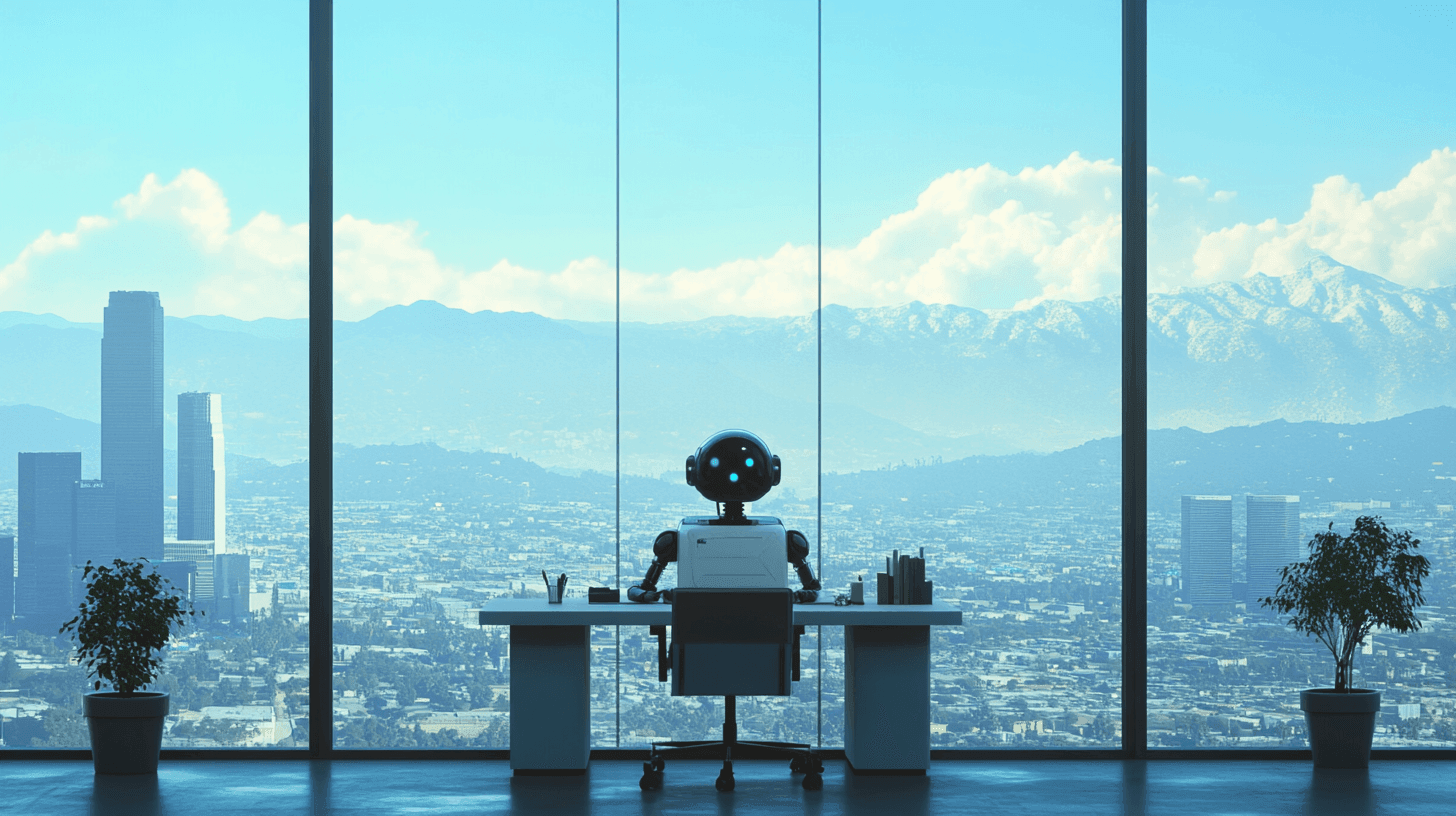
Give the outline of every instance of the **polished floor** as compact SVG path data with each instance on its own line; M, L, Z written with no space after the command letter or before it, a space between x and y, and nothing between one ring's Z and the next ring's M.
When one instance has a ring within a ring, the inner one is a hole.
M969 813L1054 815L1059 814L1456 814L1456 767L1448 762L1376 761L1369 772L1314 772L1306 761L1046 761L990 760L935 763L928 777L858 777L847 774L841 761L828 763L823 791L805 792L783 762L736 762L737 791L720 795L714 788L717 763L683 761L670 764L663 791L644 793L638 789L641 762L597 761L585 777L512 777L504 762L347 760L323 761L165 761L157 778L95 777L88 761L7 761L0 755L0 814L75 814L222 816L273 814L591 814L595 816L622 814L883 814L913 816Z

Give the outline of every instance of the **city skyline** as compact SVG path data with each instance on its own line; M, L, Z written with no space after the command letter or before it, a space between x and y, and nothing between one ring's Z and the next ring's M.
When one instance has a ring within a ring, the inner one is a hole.
M223 573L225 592L215 595L214 557L226 553L226 491L221 394L192 391L178 395L177 471L179 479L174 537L164 536L162 416L163 309L157 292L117 291L110 294L100 346L102 479L83 479L81 452L18 452L17 556L2 578L14 587L16 617L22 629L48 635L70 616L84 593L83 564L107 564L116 559L145 558L202 610L215 609L214 601L226 600L226 620L243 620L249 611L246 555Z

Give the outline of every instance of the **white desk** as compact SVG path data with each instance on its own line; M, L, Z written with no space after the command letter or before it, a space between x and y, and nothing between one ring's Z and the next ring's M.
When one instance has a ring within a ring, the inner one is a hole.
M479 612L480 625L510 625L511 767L518 772L584 772L590 759L590 625L651 626L671 623L671 607L663 604L588 604L584 598L569 598L559 605L547 604L544 599L496 599ZM961 612L943 601L927 605L880 606L869 602L863 606L795 605L794 624L845 626L845 753L856 772L923 773L929 766L930 625L960 625Z

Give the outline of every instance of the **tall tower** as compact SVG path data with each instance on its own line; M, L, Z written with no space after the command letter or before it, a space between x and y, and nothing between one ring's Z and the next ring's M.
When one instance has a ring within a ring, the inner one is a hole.
M1181 537L1182 595L1184 602L1196 605L1232 604L1232 509L1231 496L1198 495L1183 495L1182 500L1182 533Z
M14 611L15 569L15 538L11 535L0 535L0 634L9 634Z
M104 312L101 372L101 477L114 494L116 506L116 540L120 558L144 557L159 563L163 556L163 310L156 292L113 291Z
M24 618L20 626L34 632L53 636L61 624L76 613L72 603L71 570L74 553L74 485L81 477L81 454L77 452L22 453L18 453L18 571L16 615Z
M178 395L178 426L177 455L178 493L177 540L182 541L213 541L215 553L225 553L225 465L220 393L189 392Z
M1248 601L1251 609L1255 608L1259 598L1272 596L1279 585L1281 569L1300 558L1299 496L1279 495L1246 495L1246 551L1248 578Z

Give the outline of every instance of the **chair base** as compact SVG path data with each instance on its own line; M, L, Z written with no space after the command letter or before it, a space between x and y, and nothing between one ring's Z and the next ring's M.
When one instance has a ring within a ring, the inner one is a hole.
M734 759L762 759L789 758L791 773L804 773L802 784L806 790L822 790L823 763L817 752L809 744L759 741L739 741L729 742L721 741L672 741L653 744L650 748L650 759L644 763L644 774L638 785L644 790L658 790L662 785L666 758L693 759L724 759L724 766L714 784L719 792L731 792L735 786L732 765Z

